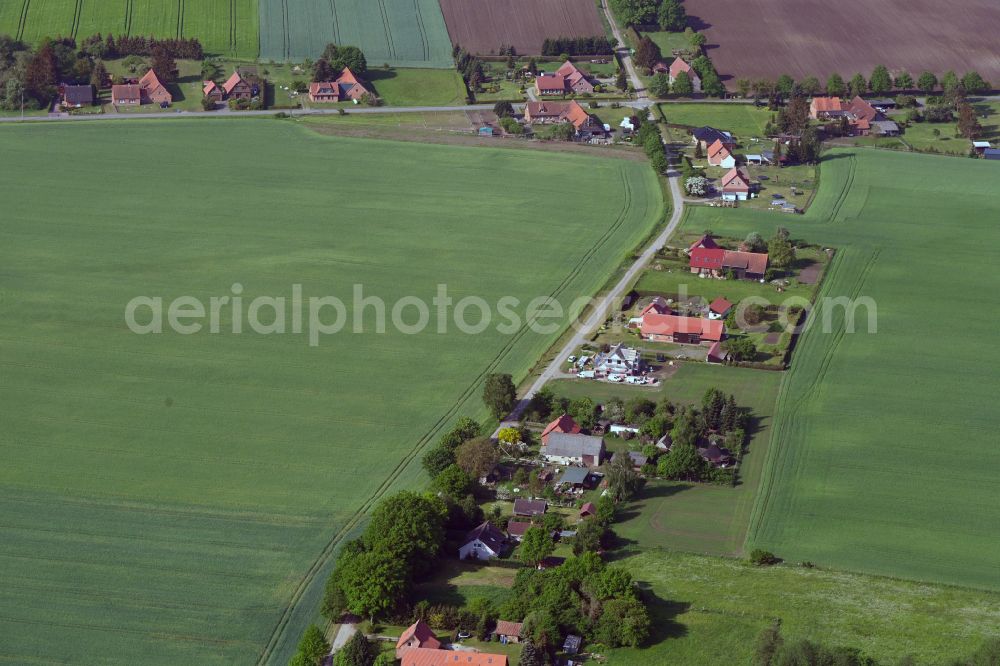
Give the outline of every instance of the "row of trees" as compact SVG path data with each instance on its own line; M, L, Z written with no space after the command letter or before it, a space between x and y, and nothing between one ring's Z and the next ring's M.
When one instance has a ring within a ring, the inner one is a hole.
M460 74L467 87L470 94L470 102L474 98L474 94L479 91L482 84L486 79L484 64L480 58L468 52L457 44L453 48L453 58L457 70Z
M739 78L736 82L736 89L742 97L771 98L811 97L821 94L837 97L863 95L869 93L883 95L895 90L907 91L918 90L928 95L940 90L949 95L959 91L970 94L981 94L992 88L976 71L970 71L960 77L953 70L946 73L939 79L933 72L925 71L915 79L908 72L902 71L893 76L885 65L879 65L874 68L870 80L859 72L846 81L839 73L831 74L823 85L816 76L810 76L798 81L786 73L776 80Z
M156 49L163 49L174 58L200 60L204 59L204 51L199 40L195 38L157 38L153 37L121 35L116 38L111 34L103 36L99 33L83 39L80 43L80 52L88 57L96 59L112 59L125 57L131 55L148 56L152 55Z
M543 40L541 55L545 56L606 55L612 54L614 50L610 41L604 36L592 36L590 37L578 37L572 38L568 37L548 38Z
M368 65L364 54L358 46L338 46L330 42L325 48L321 56L313 65L313 82L324 82L336 79L345 68L349 68L355 75L362 76L367 73Z

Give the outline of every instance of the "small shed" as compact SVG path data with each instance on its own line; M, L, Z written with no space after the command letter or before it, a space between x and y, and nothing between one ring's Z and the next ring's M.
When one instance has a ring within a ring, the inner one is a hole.
M578 654L582 645L582 637L570 634L566 638L563 645L563 651L567 654L573 655Z
M591 502L586 502L581 508L579 514L581 518L586 518L591 517L596 515L597 509L595 505Z
M568 485L572 487L584 487L587 483L589 475L589 469L578 467L569 467L564 472L557 483L557 485Z
M522 637L523 623L519 623L502 620L498 620L493 634L501 644L515 643L519 643Z

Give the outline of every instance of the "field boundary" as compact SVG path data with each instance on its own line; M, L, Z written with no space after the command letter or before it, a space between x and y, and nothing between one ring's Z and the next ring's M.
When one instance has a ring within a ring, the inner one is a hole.
M269 663L288 625L294 610L317 574L324 569L342 540L356 528L375 504L425 448L475 393L485 376L495 370L530 329L534 319L526 321L521 327L462 392L447 410L403 457L377 489L334 535L327 543L297 585L257 662L258 666ZM599 239L586 251L562 280L549 294L549 298L558 298L579 274L593 256L597 254L627 219L632 206L632 189L624 167L620 167L619 172L625 197L622 209L611 225Z

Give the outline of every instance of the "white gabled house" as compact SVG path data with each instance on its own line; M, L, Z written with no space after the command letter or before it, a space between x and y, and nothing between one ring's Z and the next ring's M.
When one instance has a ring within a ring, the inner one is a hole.
M489 522L485 521L467 534L459 549L459 558L463 560L470 559L489 560L500 556L507 542L506 535Z
M627 347L620 342L604 354L600 354L595 358L594 367L598 374L615 374L636 375L641 374L642 366L641 356L638 350Z

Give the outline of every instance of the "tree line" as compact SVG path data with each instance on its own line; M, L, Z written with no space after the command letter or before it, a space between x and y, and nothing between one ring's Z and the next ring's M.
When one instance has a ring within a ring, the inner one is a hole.
M623 26L655 26L664 31L681 32L687 27L688 19L685 8L680 0L609 0L609 4L617 19Z
M570 56L581 55L606 55L614 53L612 43L604 36L592 36L571 38L567 37L547 38L543 40L541 55L546 56L555 56L566 55Z

